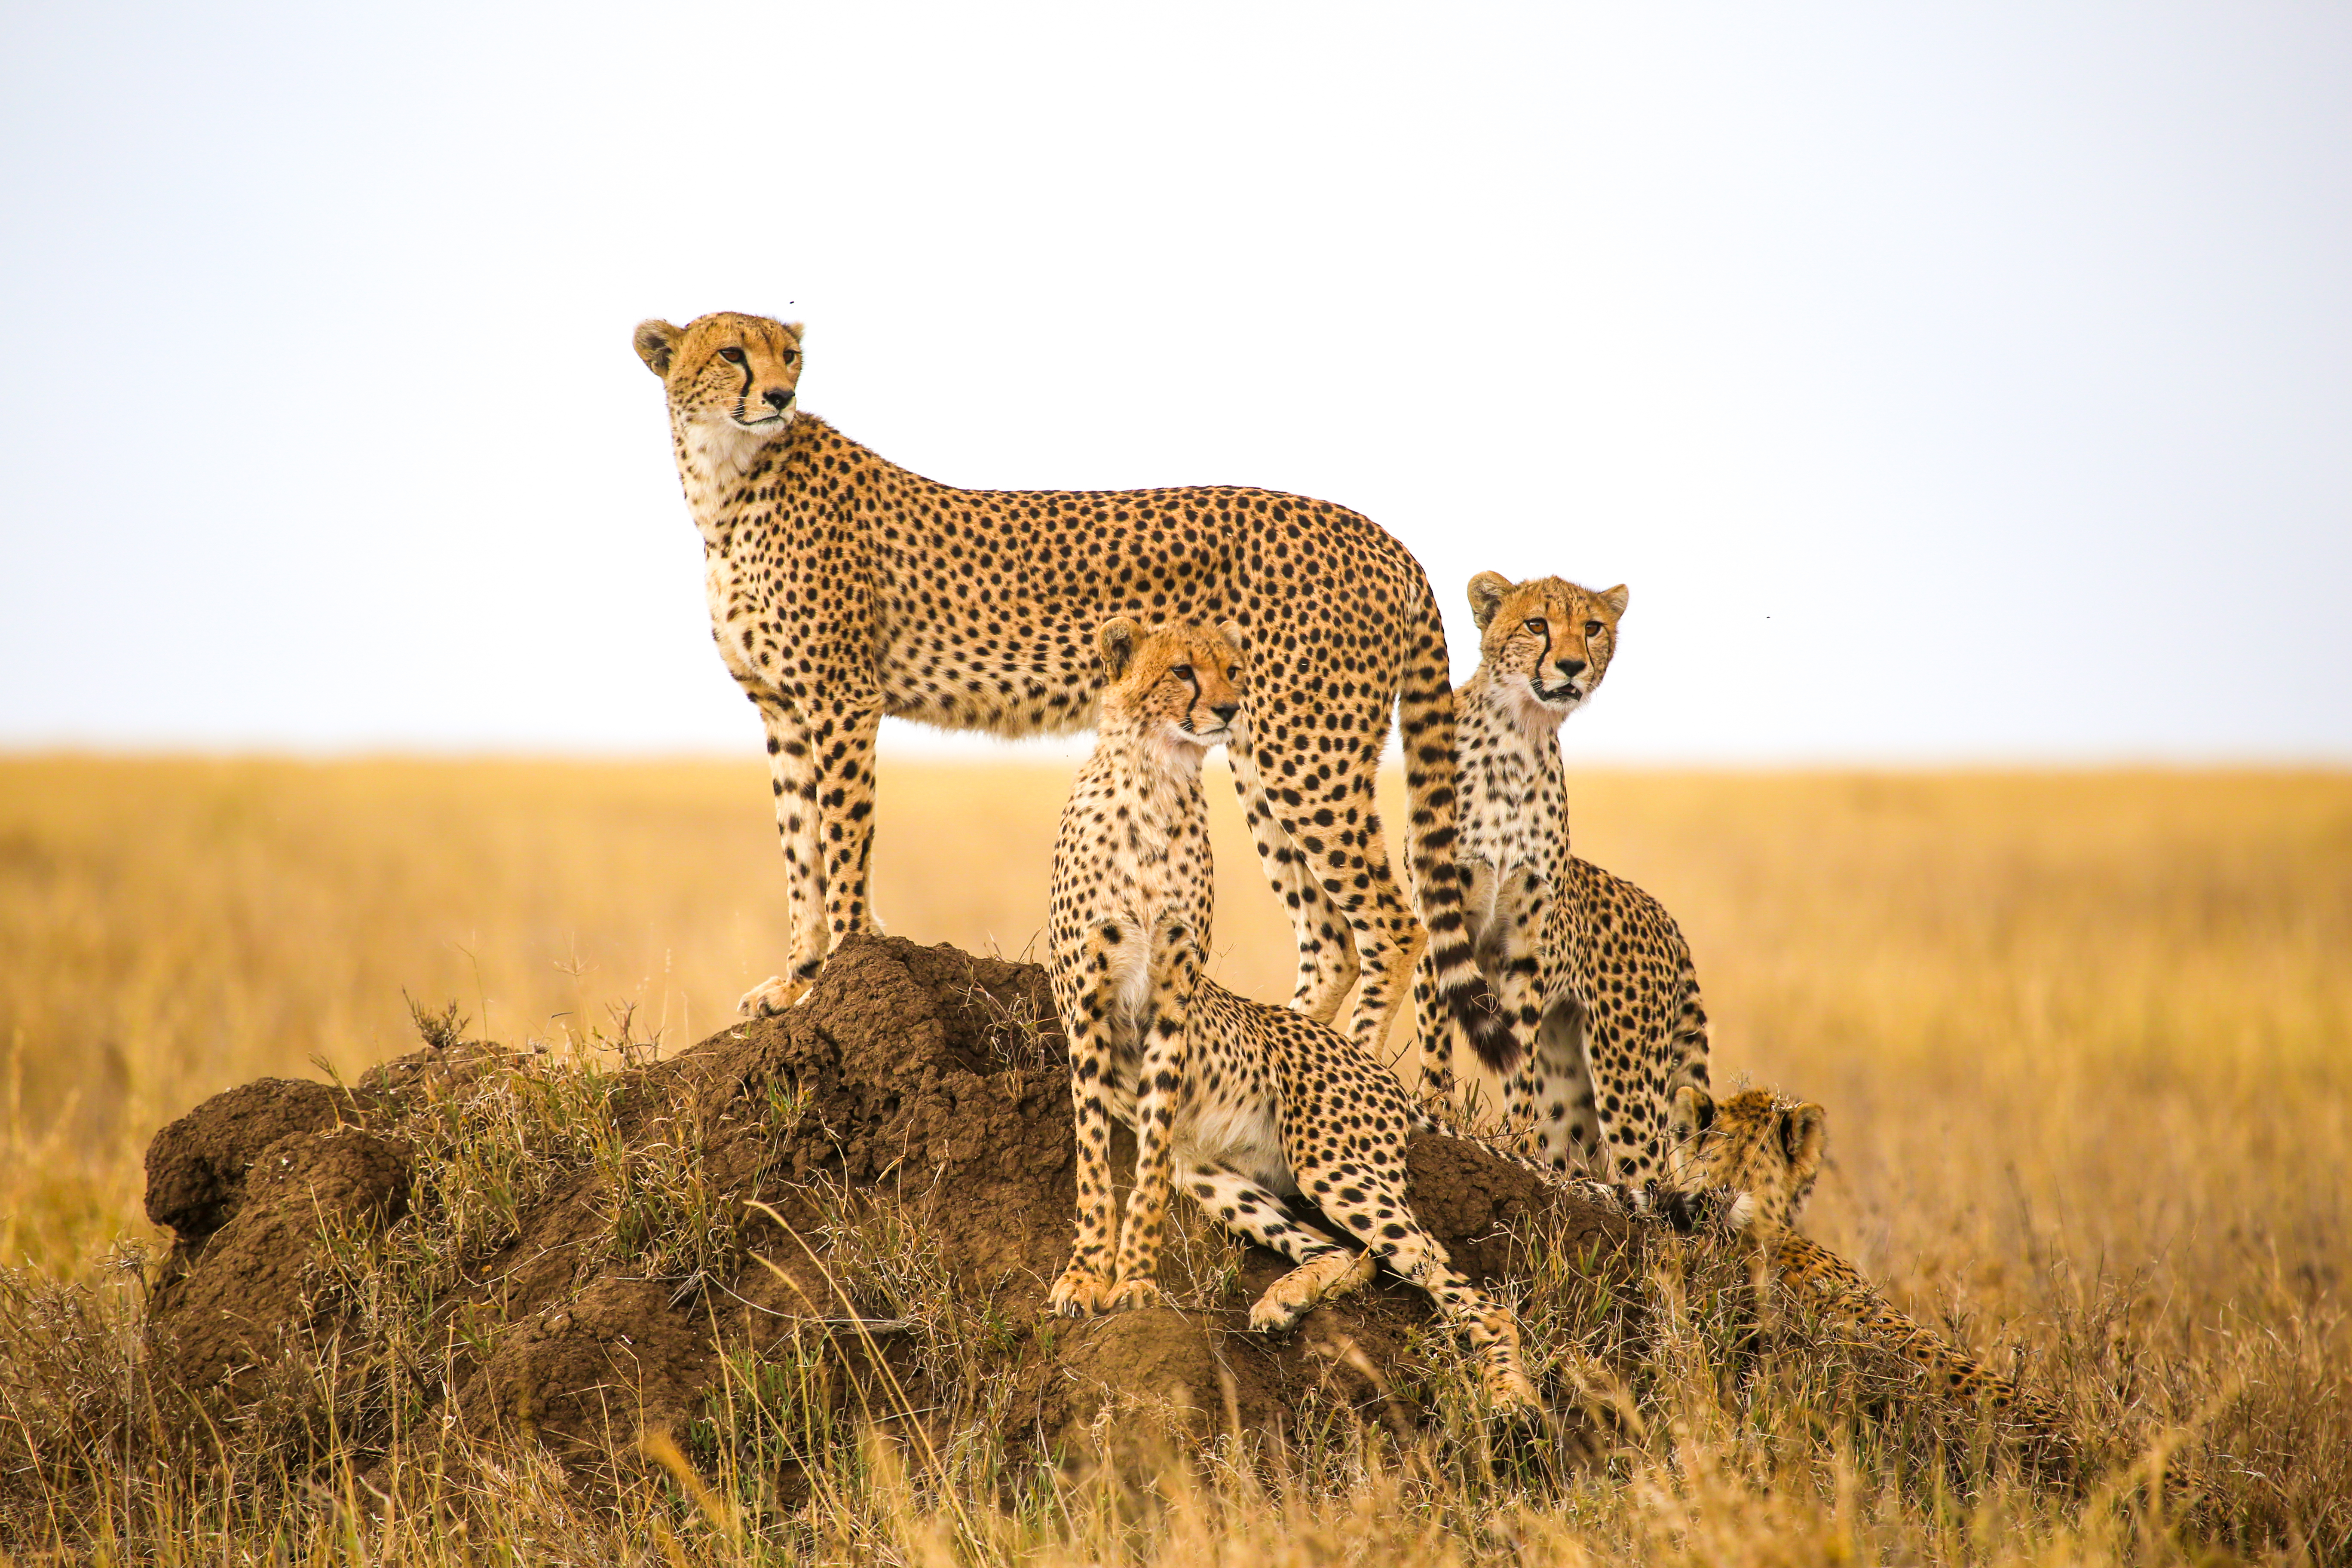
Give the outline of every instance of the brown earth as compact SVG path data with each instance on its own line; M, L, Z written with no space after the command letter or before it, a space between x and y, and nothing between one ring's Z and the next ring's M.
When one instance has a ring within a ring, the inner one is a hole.
M1241 1252L1237 1281L1171 1252L1162 1280L1192 1304L1073 1322L1043 1315L1046 1291L1072 1246L1075 1184L1066 1063L1042 969L893 940L855 939L837 952L806 1003L625 1074L611 1102L628 1171L661 1167L710 1197L723 1243L698 1267L648 1269L646 1248L614 1245L626 1205L612 1161L579 1160L542 1185L499 1243L460 1258L428 1311L447 1363L416 1384L436 1421L478 1434L527 1431L582 1458L622 1451L649 1425L686 1431L712 1411L730 1356L816 1358L826 1399L880 1420L983 1410L1007 1437L1048 1447L1105 1410L1150 1405L1196 1426L1277 1431L1305 1408L1348 1405L1391 1423L1426 1414L1388 1377L1433 1322L1425 1300L1393 1278L1316 1310L1292 1333L1269 1339L1245 1328L1248 1305L1288 1264L1263 1248ZM387 1064L351 1089L267 1079L215 1097L160 1132L148 1151L148 1212L177 1237L150 1306L149 1358L157 1384L194 1394L215 1419L235 1419L297 1349L321 1363L363 1367L386 1330L351 1285L350 1258L431 1230L430 1113L518 1058L485 1045L448 1043ZM1625 1317L1643 1271L1641 1234L1470 1142L1423 1134L1411 1149L1411 1205L1464 1271L1486 1282L1525 1271L1538 1230L1589 1277L1594 1315ZM879 1318L844 1251L844 1218L902 1222L929 1282L897 1318ZM950 1299L987 1332L946 1345L923 1313Z

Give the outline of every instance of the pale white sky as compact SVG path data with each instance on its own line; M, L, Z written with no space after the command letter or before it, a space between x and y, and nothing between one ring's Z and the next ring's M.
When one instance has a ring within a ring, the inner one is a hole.
M2227 4L979 6L61 5L9 0L0 14L0 276L12 328L0 372L0 745L757 751L756 725L709 646L694 536L671 472L658 388L627 348L635 320L735 307L810 321L804 405L898 462L955 484L1087 487L1228 480L1298 489L1364 510L1416 550L1454 616L1457 671L1472 653L1461 584L1481 568L1632 584L1622 662L1569 737L1577 756L1609 761L2352 759L2352 6Z

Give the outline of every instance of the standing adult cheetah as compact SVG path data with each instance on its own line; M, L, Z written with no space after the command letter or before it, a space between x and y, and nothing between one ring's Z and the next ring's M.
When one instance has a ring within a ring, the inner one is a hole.
M1640 888L1571 854L1558 726L1595 690L1610 667L1629 595L1622 585L1596 593L1553 576L1515 584L1487 572L1472 579L1468 594L1482 639L1480 669L1461 689L1457 721L1460 867L1469 885L1465 916L1478 963L1495 985L1517 1041L1519 1066L1506 1080L1506 1117L1538 1159L1561 1170L1606 1150L1600 1175L1638 1183L1661 1171L1668 1107L1681 1084L1707 1082L1708 1027L1688 948L1671 916ZM1416 973L1415 1008L1426 1090L1454 1092L1453 1032L1438 1007L1435 974Z
M1226 1227L1296 1260L1252 1309L1253 1328L1287 1329L1320 1300L1360 1286L1382 1260L1422 1289L1479 1353L1488 1396L1510 1409L1537 1408L1510 1314L1453 1269L1443 1247L1417 1223L1404 1201L1406 1142L1418 1119L1397 1079L1353 1042L1302 1014L1240 998L1200 975L1213 910L1206 806L1197 773L1205 749L1227 739L1244 703L1237 690L1240 630L1230 623L1214 634L1180 624L1147 634L1118 616L1102 626L1098 641L1108 676L1097 747L1075 782L1061 820L1055 856L1048 966L1057 1010L1069 1042L1077 1158L1077 1230L1072 1258L1048 1298L1055 1310L1075 1315L1157 1304L1156 1273L1166 1201L1178 1185ZM1121 1227L1108 1156L1112 1121L1130 1122L1138 1136L1137 1178ZM1285 1212L1291 1195L1301 1195L1363 1251Z
M1381 1044L1424 944L1445 1004L1484 1060L1505 1064L1510 1037L1464 940L1454 863L1454 710L1442 624L1422 568L1398 542L1364 517L1328 502L1251 489L1200 487L1108 492L964 490L933 482L889 462L797 409L802 328L756 316L718 312L681 327L649 320L635 329L635 349L666 386L677 471L704 545L708 602L721 658L764 721L794 930L791 967L745 997L746 1011L775 1010L801 996L841 937L866 928L875 736L883 714L1009 736L1081 730L1093 721L1102 676L1093 630L1113 615L1239 624L1256 650L1257 672L1229 745L1237 790L1268 874L1291 913L1299 954L1293 1005L1328 1023L1361 974L1346 1029L1369 1048ZM1393 705L1402 735L1411 815L1409 850L1426 938L1392 876L1372 788Z

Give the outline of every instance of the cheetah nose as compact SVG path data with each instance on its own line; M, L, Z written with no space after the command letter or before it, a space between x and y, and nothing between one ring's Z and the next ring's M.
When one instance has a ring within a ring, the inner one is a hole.
M1229 724L1239 710L1239 703L1213 704L1212 710L1223 724Z
M771 388L763 395L765 402L774 408L780 411L792 402L794 395L793 392L780 388Z
M1586 668L1586 662L1580 659L1564 658L1556 661L1558 669L1564 675L1571 678L1582 672Z

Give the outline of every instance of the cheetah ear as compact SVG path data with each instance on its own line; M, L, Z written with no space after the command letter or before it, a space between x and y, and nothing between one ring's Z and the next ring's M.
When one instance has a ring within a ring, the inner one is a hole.
M678 342L682 335L681 330L664 320L649 319L637 324L633 335L633 345L637 354L653 373L666 379Z
M1468 596L1476 627L1483 632L1499 607L1503 597L1511 586L1510 581L1500 574L1493 572L1483 572L1471 578L1468 586Z
M1242 629L1236 622L1228 620L1219 624L1216 629L1218 633L1238 658L1245 654L1246 645Z
M1621 616L1625 613L1629 601L1629 590L1622 584L1600 592L1597 596L1603 604L1607 605L1613 616Z
M1780 1133L1782 1149L1799 1180L1809 1179L1821 1164L1826 1150L1825 1110L1817 1103L1806 1102L1787 1111L1781 1121Z
M1105 670L1107 681L1114 682L1122 678L1134 658L1140 631L1135 621L1119 616L1103 623L1097 634L1097 647Z
M805 340L804 323L794 321L781 323L784 331L790 334L795 345L803 344Z
M1676 1142L1685 1142L1711 1128L1716 1119L1716 1103L1706 1089L1702 1086L1685 1083L1676 1090L1669 1112L1670 1132Z

